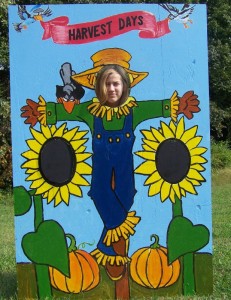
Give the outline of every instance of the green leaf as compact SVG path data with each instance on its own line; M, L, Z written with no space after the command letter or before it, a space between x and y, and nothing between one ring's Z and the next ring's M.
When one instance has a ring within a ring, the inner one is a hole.
M14 195L14 200L15 216L20 216L26 214L30 209L32 204L32 200L29 192L22 186L17 186L19 187L14 187L13 191Z
M37 264L48 265L53 267L57 269L65 275L69 277L69 259L67 243L64 231L60 224L52 220L48 220L41 223L38 228L36 232L32 232L28 233L23 237L22 242L22 247L26 256L33 262Z
M209 231L207 227L203 225L194 225L189 219L179 216L174 218L170 223L168 229L167 237L168 257L169 263L171 263L178 258L183 255L187 253L192 253L197 251L203 248L209 241Z

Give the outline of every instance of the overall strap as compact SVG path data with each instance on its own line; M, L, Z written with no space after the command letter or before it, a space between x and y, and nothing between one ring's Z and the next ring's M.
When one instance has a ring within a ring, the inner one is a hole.
M133 130L133 118L132 109L129 109L130 113L126 116L125 117L124 127L123 130L125 131L129 131Z
M120 132L125 131L131 131L133 128L133 118L132 109L128 109L130 110L130 112L126 117L125 115L124 121L124 125ZM94 131L96 132L100 132L107 131L104 129L103 122L103 118L98 117L94 116Z
M94 131L97 132L102 132L104 129L103 125L103 121L102 118L94 116Z

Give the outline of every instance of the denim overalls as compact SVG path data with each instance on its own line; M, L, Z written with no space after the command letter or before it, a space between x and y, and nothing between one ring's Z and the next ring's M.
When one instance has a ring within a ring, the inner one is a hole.
M104 224L104 228L97 248L108 255L116 255L116 254L111 246L107 246L102 242L108 229L112 229L118 227L124 222L133 203L134 196L136 192L135 188L134 177L133 159L132 150L135 137L133 131L133 126L132 110L125 118L123 130L105 130L103 126L103 119L98 117L94 117L94 129L92 147L93 147L92 166L93 170L92 175L91 189L88 195L92 198L100 216ZM112 189L112 178L114 172L115 185Z

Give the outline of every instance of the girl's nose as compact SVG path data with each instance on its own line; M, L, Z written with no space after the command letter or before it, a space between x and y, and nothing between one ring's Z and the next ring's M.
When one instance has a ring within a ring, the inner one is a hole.
M108 90L111 91L115 90L114 89L114 88L113 84L109 84L108 86Z

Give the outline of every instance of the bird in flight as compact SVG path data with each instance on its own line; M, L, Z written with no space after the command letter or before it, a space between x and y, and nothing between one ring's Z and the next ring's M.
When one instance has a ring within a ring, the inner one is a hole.
M48 17L52 15L52 12L50 8L48 7L45 9L44 10L41 6L43 5L35 5L28 11L26 7L26 5L18 5L18 14L22 22L13 24L14 28L17 32L21 32L23 30L27 29L29 25L37 21L42 21L43 19L43 17Z
M185 29L189 27L188 22L192 23L192 19L191 21L190 16L192 14L195 5L191 6L188 4L184 4L182 8L180 9L177 8L170 4L158 4L162 7L166 10L167 10L169 14L168 17L169 20L173 20L184 25Z

